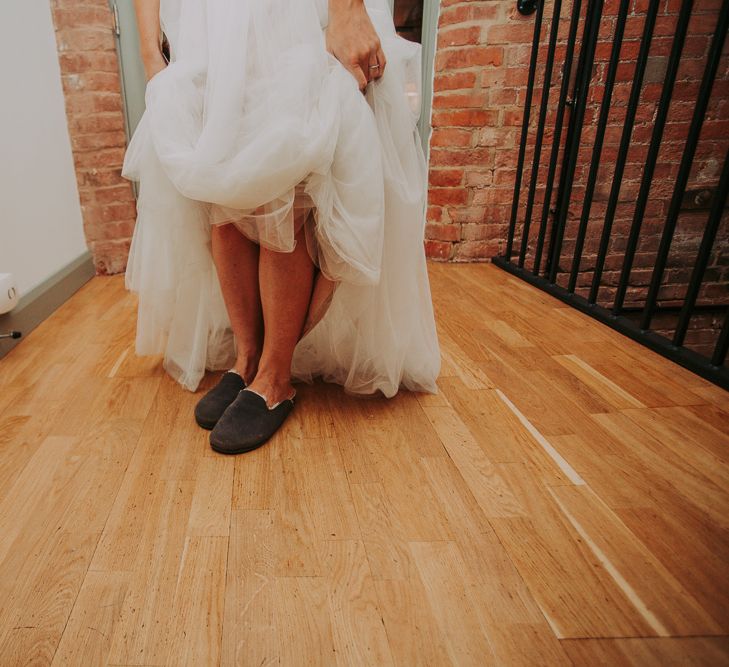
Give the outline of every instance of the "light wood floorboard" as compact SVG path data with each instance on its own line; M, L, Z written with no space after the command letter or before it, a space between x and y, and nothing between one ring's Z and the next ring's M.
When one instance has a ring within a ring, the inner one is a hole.
M0 362L0 665L446 665L729 665L729 394L491 265L429 265L443 359L438 395L401 392L392 399L348 397L336 384L299 385L299 403L284 427L266 446L234 458L215 453L191 416L196 400L218 377L209 373L197 395L183 390L164 373L159 357L137 357L134 352L135 302L119 277L95 277Z

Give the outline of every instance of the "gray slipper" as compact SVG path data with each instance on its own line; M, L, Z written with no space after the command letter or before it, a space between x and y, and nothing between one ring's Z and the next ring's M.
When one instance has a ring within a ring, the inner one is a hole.
M235 399L240 391L246 387L244 379L237 373L231 370L224 373L217 384L204 395L197 404L194 411L196 421L201 427L209 430L213 428L227 408Z
M264 397L252 390L246 389L240 391L237 397L225 411L211 432L210 443L213 450L227 454L236 454L246 452L263 445L281 426L294 407L294 397L288 398L269 408Z

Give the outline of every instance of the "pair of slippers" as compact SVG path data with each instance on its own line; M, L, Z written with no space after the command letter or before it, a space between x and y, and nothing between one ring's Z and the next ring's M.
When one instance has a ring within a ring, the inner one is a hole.
M264 444L279 428L293 409L295 395L276 404L269 409L265 397L246 387L245 380L233 370L224 373L217 385L207 392L195 406L195 418L198 425L210 431L210 443L213 450L227 454L236 454L250 451Z

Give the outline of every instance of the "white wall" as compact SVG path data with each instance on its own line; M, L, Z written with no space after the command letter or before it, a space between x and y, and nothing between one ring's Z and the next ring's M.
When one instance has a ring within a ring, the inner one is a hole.
M49 0L0 0L0 272L15 273L20 297L86 252L80 207L65 111Z

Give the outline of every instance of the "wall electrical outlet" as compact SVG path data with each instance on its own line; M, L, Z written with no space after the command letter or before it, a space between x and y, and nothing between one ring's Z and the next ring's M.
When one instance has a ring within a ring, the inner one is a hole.
M11 273L0 273L0 314L6 313L12 310L17 305L18 299L18 293L14 277Z

